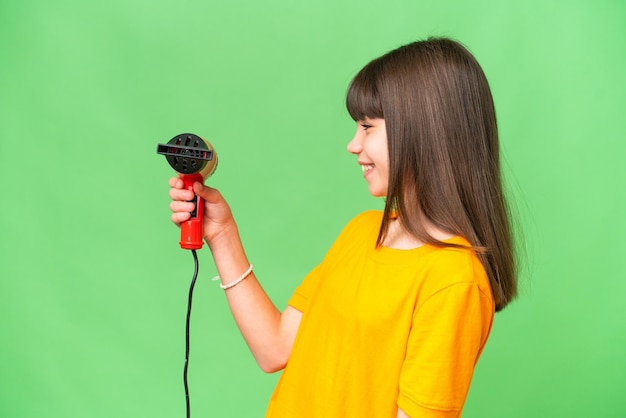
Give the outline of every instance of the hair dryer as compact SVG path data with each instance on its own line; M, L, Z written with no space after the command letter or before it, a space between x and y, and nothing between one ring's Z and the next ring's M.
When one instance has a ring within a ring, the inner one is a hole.
M204 180L213 174L217 166L217 154L209 142L194 134L184 133L174 137L166 144L158 144L157 153L165 156L171 167L177 172L184 183L184 188L193 191L193 183L198 182L204 183ZM203 229L204 203L203 199L196 195L194 199L195 208L191 213L191 218L181 224L181 237L180 244L181 248L193 250L200 249L203 244Z

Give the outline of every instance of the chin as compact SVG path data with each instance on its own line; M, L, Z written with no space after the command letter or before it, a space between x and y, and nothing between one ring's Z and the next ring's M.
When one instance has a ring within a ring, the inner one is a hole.
M379 198L383 197L383 198L387 196L386 190L376 190L370 189L370 194L374 197Z

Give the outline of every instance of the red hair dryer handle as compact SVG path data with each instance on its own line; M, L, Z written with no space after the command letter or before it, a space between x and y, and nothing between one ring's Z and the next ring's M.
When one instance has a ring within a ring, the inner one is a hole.
M195 198L193 201L195 204L195 209L191 213L191 218L181 224L181 232L180 247L184 249L195 250L200 249L203 245L203 229L204 207L204 200L195 194ZM204 178L198 173L192 174L181 174L180 177L183 180L185 189L193 191L193 184L196 182L204 183Z

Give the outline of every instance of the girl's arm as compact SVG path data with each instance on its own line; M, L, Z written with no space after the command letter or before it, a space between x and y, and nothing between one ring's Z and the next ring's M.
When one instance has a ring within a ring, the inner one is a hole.
M225 290L227 300L234 318L255 359L263 371L270 373L283 369L289 357L302 315L299 311L289 306L281 313L274 305L252 272L247 278L235 286ZM223 284L228 284L238 279L250 266L241 241L237 226L227 203L219 192L215 189L196 183L194 187L194 192L205 200L204 237L211 251L219 275ZM194 207L192 191L183 189L182 179L174 178L170 180L172 220L178 225L188 219Z

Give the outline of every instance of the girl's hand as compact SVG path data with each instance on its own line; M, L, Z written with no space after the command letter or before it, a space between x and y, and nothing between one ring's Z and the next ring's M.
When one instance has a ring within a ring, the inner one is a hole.
M171 188L169 194L172 200L170 207L172 212L171 219L178 227L183 222L190 218L190 212L194 210L194 192L204 200L205 207L203 225L204 238L209 246L210 246L229 230L236 231L235 223L229 206L218 190L204 185L198 182L194 183L194 191L184 189L183 181L177 177L169 179L169 184Z

